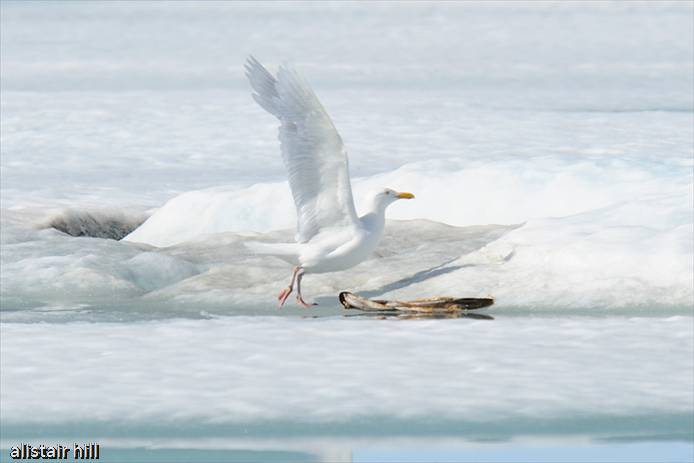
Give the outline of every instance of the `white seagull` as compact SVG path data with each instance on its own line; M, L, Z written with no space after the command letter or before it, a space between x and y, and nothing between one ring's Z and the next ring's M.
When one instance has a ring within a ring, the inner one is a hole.
M296 243L249 243L249 247L257 252L278 257L294 265L289 286L281 290L278 296L279 306L283 305L296 286L297 302L306 307L314 305L306 302L301 293L301 281L304 274L333 272L353 267L367 258L376 247L384 232L386 207L398 199L413 199L412 193L384 189L373 196L369 212L359 218L356 213L350 182L347 154L341 138L328 114L307 82L291 66L281 65L275 77L251 55L245 65L246 74L254 91L253 96L257 103L280 121L279 136L283 161L288 172L289 182L296 208L297 224Z

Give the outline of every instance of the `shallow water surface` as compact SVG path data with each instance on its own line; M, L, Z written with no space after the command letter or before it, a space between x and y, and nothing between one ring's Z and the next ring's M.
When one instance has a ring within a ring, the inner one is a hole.
M499 461L551 461L598 461L601 454L609 461L630 461L627 456L651 442L666 455L685 455L693 432L692 316L576 316L508 315L492 307L482 310L495 316L495 320L456 319L416 320L328 317L216 317L209 319L174 319L130 322L2 323L2 423L3 446L52 435L56 441L100 440L118 458L168 458L167 441L195 453L200 461L228 458L286 461L305 459L293 451L306 452L320 461L351 457L354 461L399 461L408 454L411 462L430 454L440 455L443 461L506 458ZM576 452L560 448L579 441Z

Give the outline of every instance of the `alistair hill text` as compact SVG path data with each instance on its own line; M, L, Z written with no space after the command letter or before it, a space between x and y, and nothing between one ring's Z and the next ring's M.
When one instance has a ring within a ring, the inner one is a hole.
M89 460L99 460L100 446L98 443L90 443L82 445L75 443L73 447L61 446L63 445L48 446L43 444L34 446L25 443L11 447L11 458L17 460L42 459L56 460L58 459Z

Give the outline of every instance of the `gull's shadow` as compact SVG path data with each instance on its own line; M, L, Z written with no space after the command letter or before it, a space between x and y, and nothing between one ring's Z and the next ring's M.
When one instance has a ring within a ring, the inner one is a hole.
M458 265L447 267L445 266L458 259L457 257L433 267L419 271L412 275L386 284L378 288L369 291L359 292L359 295L366 298L372 298L388 292L400 289L415 283L419 283L435 277L449 273L462 268L473 267L475 264ZM314 299L321 306L325 306L334 304L335 298L331 296L325 296Z
M360 293L360 295L367 298L371 298L388 292L400 289L415 283L419 283L435 277L449 273L462 268L475 266L472 264L445 267L450 263L458 259L456 258L435 266L418 272L411 276L405 277L372 290Z

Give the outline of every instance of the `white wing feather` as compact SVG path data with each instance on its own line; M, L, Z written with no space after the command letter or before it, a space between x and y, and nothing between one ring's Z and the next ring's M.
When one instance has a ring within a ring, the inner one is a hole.
M247 76L255 92L252 96L261 106L280 120L279 136L283 159L289 175L289 182L297 210L297 242L302 243L306 242L326 228L345 227L357 227L358 221L353 200L349 175L347 154L340 136L327 113L308 84L294 69L287 65L280 66L276 78L253 57L249 57L245 67Z

